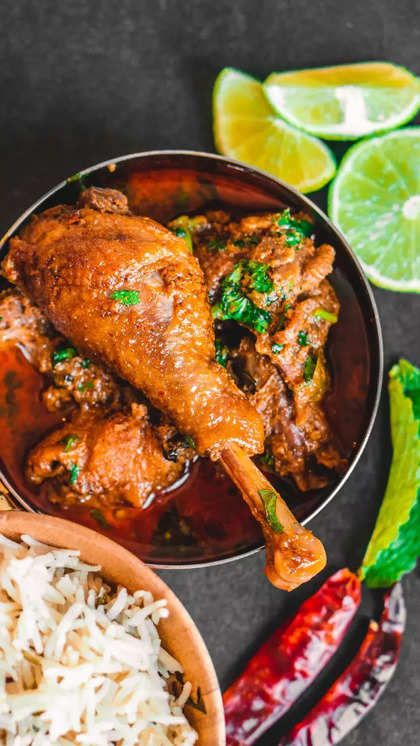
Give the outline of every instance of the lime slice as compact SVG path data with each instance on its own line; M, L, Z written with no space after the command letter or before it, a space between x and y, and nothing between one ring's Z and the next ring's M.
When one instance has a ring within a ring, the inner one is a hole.
M355 139L376 133L392 130L406 123L415 116L420 104L420 88L418 79L404 68L385 62L364 63L291 72L271 74L264 83L264 90L274 109L289 123L314 135L332 140Z
M343 160L329 194L329 213L332 219L347 238L363 265L368 276L374 284L388 289L406 292L420 292L420 127L403 129L380 137L366 140L350 148Z
M215 83L213 95L214 132L217 150L222 153L257 167L287 182L303 192L313 191L322 188L335 174L335 162L329 150L319 141L289 126L273 112L263 92L261 84L251 77L231 68L225 68L219 75Z

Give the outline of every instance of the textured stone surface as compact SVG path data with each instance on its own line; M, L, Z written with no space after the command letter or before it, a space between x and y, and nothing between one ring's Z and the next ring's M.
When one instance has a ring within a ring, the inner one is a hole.
M420 43L419 27L415 22L415 0L311 0L153 0L39 1L3 0L1 14L0 77L0 226L3 230L39 195L66 176L103 159L138 150L168 147L212 150L210 96L213 79L220 68L230 64L262 77L271 71L370 59L388 59L415 69ZM254 556L243 561L209 569L163 574L188 607L207 641L223 686L227 684L265 636L312 588L306 588L288 597L270 587L262 575L263 556ZM343 565L358 566L383 492L390 455L386 402L384 398L370 443L355 473L337 498L312 524L328 548L330 571ZM404 582L409 613L408 629L397 674L381 702L361 727L347 738L346 745L416 746L419 742L420 660L420 579L418 571ZM383 326L387 368L401 354L419 362L418 324L420 304L416 297L375 290ZM278 729L263 740L264 746L275 745ZM325 205L325 193L315 196L320 205ZM344 146L334 148L339 155Z

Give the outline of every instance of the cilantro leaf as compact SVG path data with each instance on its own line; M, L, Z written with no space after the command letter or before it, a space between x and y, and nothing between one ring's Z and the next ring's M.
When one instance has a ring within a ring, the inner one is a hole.
M140 300L140 297L138 291L126 289L121 289L111 293L110 298L119 302L125 306L130 306L138 304Z
M313 353L309 353L306 359L304 364L303 375L305 382L308 383L312 380L315 371L316 363L316 358Z
M319 318L328 321L333 324L337 322L338 318L336 314L330 312L323 308L319 308L314 311L313 316L315 318Z
M95 509L90 510L90 514L91 516L98 524L100 526L104 529L110 528L110 525L106 519L102 511L99 509L93 508Z
M174 232L176 236L184 239L187 245L190 252L193 253L193 247L192 236L189 228L179 226L174 229Z
M64 447L64 452L66 453L70 451L77 441L81 440L79 436L75 434L69 434L61 439L60 442Z
M268 274L268 265L257 262L243 260L236 264L231 273L224 278L221 288L221 294L219 302L213 310L213 317L226 320L231 319L239 322L260 333L265 332L271 323L271 316L269 312L258 307L246 294L247 289L255 290L262 293L269 292L273 287L272 281Z
M303 347L304 346L308 346L309 342L308 336L308 332L303 330L300 330L297 336L298 344Z
M77 355L76 349L72 347L66 347L54 351L51 356L53 367L58 363L63 361L67 359L71 359Z
M257 491L262 500L265 510L267 520L272 529L277 533L281 533L284 529L277 516L276 509L277 496L274 490L266 489L262 489Z
M76 483L80 472L80 467L76 464L70 464L69 467L70 476L69 481L70 484L73 485Z
M215 358L218 363L222 366L226 368L227 363L229 355L229 350L227 346L223 344L222 340L216 338L215 343Z

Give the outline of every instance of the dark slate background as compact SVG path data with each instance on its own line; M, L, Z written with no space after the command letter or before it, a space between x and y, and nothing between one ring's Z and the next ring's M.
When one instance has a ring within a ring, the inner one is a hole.
M6 229L25 207L62 178L96 162L133 151L161 148L213 149L210 108L212 82L221 67L232 64L262 78L271 71L365 60L389 59L416 70L420 40L416 0L233 0L74 0L65 3L59 0L2 0L0 22L0 229ZM188 607L206 640L224 688L270 631L320 584L320 579L289 597L271 587L262 574L263 556L254 556L243 561L209 569L161 573ZM356 471L340 494L311 525L329 550L329 572L346 564L358 567L383 493L390 456L387 402L385 397L368 447ZM361 727L346 738L346 745L416 746L420 739L420 656L420 579L418 571L404 581L409 617L399 670L382 700ZM386 367L403 354L419 364L419 300L413 296L375 290L384 331ZM279 728L263 740L264 746L275 745ZM295 714L295 718L314 701L312 695ZM318 685L321 691L331 679L331 670ZM336 670L344 666L346 650L336 663ZM314 196L324 206L325 193ZM366 610L373 602L367 593Z

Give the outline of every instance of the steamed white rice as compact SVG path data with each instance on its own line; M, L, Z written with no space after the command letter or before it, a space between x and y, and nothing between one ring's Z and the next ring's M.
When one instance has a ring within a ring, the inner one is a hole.
M183 707L191 691L190 683L185 684L177 699L168 690L168 677L182 668L162 647L157 628L160 619L169 615L165 600L154 600L150 592L139 590L132 594L122 587L112 590L100 576L100 567L88 565L80 561L77 551L59 549L40 544L26 535L19 545L0 535L0 743L9 746L68 746L72 744L134 746L192 746L198 737L183 714Z

